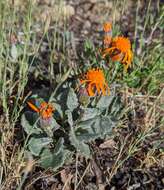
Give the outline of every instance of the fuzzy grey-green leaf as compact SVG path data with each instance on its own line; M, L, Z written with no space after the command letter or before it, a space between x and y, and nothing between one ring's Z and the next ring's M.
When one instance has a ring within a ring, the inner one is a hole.
M54 154L58 154L59 152L63 150L64 147L63 142L64 144L64 139L62 138L60 138L56 144L54 151Z
M78 107L78 100L76 95L73 89L71 88L70 87L68 94L67 101L67 105L68 109L72 111L76 108Z
M76 137L77 138L79 142L90 142L91 140L95 140L97 138L104 138L105 136L110 134L112 130L112 128L116 126L116 122L112 121L110 117L108 116L99 116L90 120L81 122L78 124L74 132Z
M39 155L42 149L52 142L52 139L47 137L38 138L34 137L31 137L28 143L28 147L31 153L36 156L40 156Z
M55 109L56 111L57 109L57 111L61 118L62 117L63 119L63 111L61 105L55 102L57 100L53 100L52 104Z
M41 129L37 127L37 115L34 113L30 112L26 112L26 113L22 115L21 120L21 125L22 125L24 129L27 134L38 134L42 133L42 130Z
M83 142L78 140L75 134L73 127L72 126L70 133L69 140L70 138L71 143L76 149L76 150L81 152L81 153L87 157L90 157L90 150L88 145Z
M60 167L63 165L67 158L70 153L68 150L63 150L58 153L59 154L54 154L54 152L52 152L48 149L44 149L41 155L40 163L43 168L48 169L46 168L51 168L55 171Z
M66 150L64 147L63 142L64 144L64 139L62 138L60 138L57 143L55 149L51 151L50 150L46 148L42 151L41 156L40 162L42 167L47 168L52 168L54 171L63 165L65 161L68 157L69 154L70 156L70 151Z
M97 116L101 114L101 111L96 108L85 108L82 110L81 117L81 121L85 121L91 119L92 119Z
M96 106L98 108L102 110L103 110L109 107L109 106L112 102L114 97L112 96L101 96Z

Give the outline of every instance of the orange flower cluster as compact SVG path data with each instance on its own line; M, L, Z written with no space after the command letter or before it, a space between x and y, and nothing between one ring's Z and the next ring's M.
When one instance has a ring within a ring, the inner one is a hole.
M101 92L103 95L109 95L110 93L109 87L108 86L105 80L105 77L103 71L99 69L91 69L89 70L88 70L84 77L84 79L80 80L80 83L81 85L86 84L86 86L85 86L89 96L95 96L95 95L97 92L100 96Z
M125 70L127 70L131 65L132 60L133 58L133 54L131 48L131 44L129 39L124 37L120 36L113 38L112 37L112 33L111 24L109 23L105 23L103 27L104 33L105 33L103 43L104 48L103 46L102 55L104 59L107 55L108 56L114 61L118 61L121 62L124 66Z
M41 103L39 108L38 108L33 104L31 102L27 102L27 103L31 109L38 113L39 113L43 120L51 118L54 110L52 105L48 103L44 102Z

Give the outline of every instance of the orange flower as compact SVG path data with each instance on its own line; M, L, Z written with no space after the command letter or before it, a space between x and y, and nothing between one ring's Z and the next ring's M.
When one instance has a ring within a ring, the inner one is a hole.
M86 89L88 93L89 96L93 96L97 93L96 92L100 95L102 93L104 95L109 95L110 91L108 86L105 80L104 74L102 70L98 69L90 69L85 75L85 79L81 80L80 81L81 85L86 84Z
M133 54L131 50L131 44L129 39L124 37L114 37L112 41L110 47L103 50L103 57L107 57L105 56L109 55L113 61L120 61L124 66L125 70L127 70L130 65L131 67L132 57L133 59Z
M52 117L52 114L54 110L51 104L44 102L41 103L39 108L38 108L30 102L27 102L27 103L31 109L38 113L39 113L43 120L44 119L48 119Z
M104 36L103 43L104 47L108 47L110 45L112 38L112 27L111 23L107 22L106 23L105 22L103 26Z
M103 29L105 33L110 32L112 30L112 26L110 22L107 22L103 24Z

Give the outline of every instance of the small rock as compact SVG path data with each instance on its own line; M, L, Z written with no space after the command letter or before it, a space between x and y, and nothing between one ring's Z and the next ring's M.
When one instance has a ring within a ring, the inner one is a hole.
M88 28L87 29L91 27L91 25L90 21L87 20L84 24L84 28Z
M114 140L112 139L110 139L101 144L100 145L99 147L103 149L108 148L113 148L116 144Z

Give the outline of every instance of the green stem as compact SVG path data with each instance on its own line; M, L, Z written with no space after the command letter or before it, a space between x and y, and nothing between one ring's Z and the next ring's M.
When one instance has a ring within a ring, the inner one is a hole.
M119 70L120 65L118 64L120 63L116 63L116 66L114 71L113 76L110 82L110 84L114 81L116 77Z

